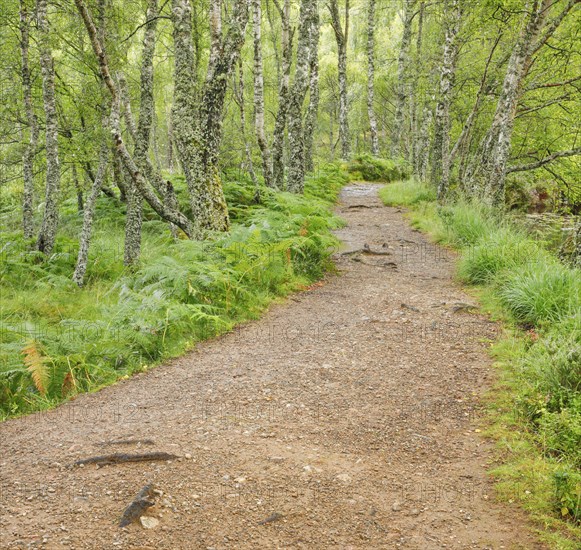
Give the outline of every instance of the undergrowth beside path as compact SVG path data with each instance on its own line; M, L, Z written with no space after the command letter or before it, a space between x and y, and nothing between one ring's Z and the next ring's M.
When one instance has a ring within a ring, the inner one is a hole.
M229 330L237 323L257 317L272 301L293 291L305 288L331 267L330 256L337 241L330 231L342 222L332 213L332 206L348 177L339 167L329 165L307 179L304 197L262 188L260 204L255 203L255 188L250 181L240 179L226 183L225 188L233 225L229 234L217 234L205 241L173 240L166 226L148 211L143 229L141 266L132 273L123 267L123 206L112 209L110 200L101 199L98 206L85 288L78 289L71 278L77 255L77 238L82 221L72 200L63 205L62 230L54 252L46 261L30 249L20 236L16 220L3 219L6 231L0 244L2 254L0 268L2 303L0 322L0 414L3 418L50 407L81 392L92 391L178 355L198 342ZM178 194L184 183L174 181Z
M459 201L455 204L440 206L436 203L434 190L413 179L388 185L379 192L385 205L410 207L409 216L414 227L429 234L434 241L458 249L460 253L457 269L458 280L475 287L487 312L504 321L506 336L491 349L498 366L499 380L489 397L489 435L497 441L500 465L491 472L497 480L498 494L505 500L519 503L544 527L542 535L555 549L578 549L581 539L581 272L560 262L545 243L532 239L519 224L502 213L482 204Z

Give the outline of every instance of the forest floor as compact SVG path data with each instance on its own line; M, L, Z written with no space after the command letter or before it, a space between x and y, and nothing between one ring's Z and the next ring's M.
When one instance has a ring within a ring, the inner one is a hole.
M349 224L337 233L346 247L335 256L339 273L275 306L259 321L247 323L230 334L203 343L185 356L93 394L84 395L56 409L1 423L0 547L177 549L274 548L541 549L523 515L515 508L495 502L493 486L486 472L493 458L492 447L481 435L481 398L495 379L486 348L497 335L499 327L474 311L474 300L453 281L454 253L434 245L408 225L399 209L382 207L374 184L352 184L344 189L338 211ZM147 529L136 523L122 529L117 525L125 508L148 482L158 490L154 506L145 511ZM110 453L141 453L157 451L178 455L172 460L124 464L71 466L77 460Z

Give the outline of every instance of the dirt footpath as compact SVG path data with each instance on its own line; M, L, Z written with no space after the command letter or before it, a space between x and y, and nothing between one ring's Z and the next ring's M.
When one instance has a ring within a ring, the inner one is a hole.
M473 302L452 280L453 260L451 253L430 244L407 224L399 210L381 206L374 184L354 184L345 189L338 209L349 225L338 233L346 248L336 255L340 276L332 275L324 283L271 308L263 319L203 345L181 358L92 395L84 395L58 409L1 424L0 548L259 549L263 548L480 549L541 548L517 510L495 503L486 471L491 449L479 435L479 397L491 383L491 363L484 350L498 329L470 307ZM178 455L169 461L69 467L76 460L109 453L143 453L160 451ZM151 481L157 490L155 505L146 510L148 530L138 522L121 529L118 525L122 513L141 488Z

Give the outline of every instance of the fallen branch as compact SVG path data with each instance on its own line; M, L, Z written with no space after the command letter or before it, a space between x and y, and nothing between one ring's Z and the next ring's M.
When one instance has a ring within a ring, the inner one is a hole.
M93 457L76 461L74 465L79 466L87 464L107 465L112 464L134 462L161 461L174 459L178 457L175 455L163 452L150 452L152 453L130 454L118 453Z

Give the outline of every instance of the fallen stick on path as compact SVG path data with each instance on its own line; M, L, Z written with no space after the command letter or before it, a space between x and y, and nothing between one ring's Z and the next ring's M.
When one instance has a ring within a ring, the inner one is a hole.
M152 452L150 453L132 454L118 453L93 457L85 459L78 460L73 464L77 466L88 464L104 465L131 462L136 462L159 461L179 458L175 455L163 452Z

